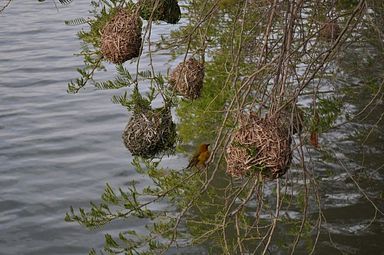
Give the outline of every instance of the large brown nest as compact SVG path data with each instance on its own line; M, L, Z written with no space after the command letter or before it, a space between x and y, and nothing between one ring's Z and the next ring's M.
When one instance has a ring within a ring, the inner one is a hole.
M201 91L203 86L204 74L204 66L194 58L190 58L184 63L180 63L173 71L170 76L169 82L172 88L179 94L189 99L195 99L200 97Z
M140 18L138 14L133 10L123 9L119 9L116 13L111 19L103 28L101 32L101 51L103 56L108 60L113 63L118 64L124 63L126 61L139 56L142 42L141 33L142 27L142 23Z
M243 116L240 127L234 134L231 142L226 151L227 173L236 177L241 177L251 175L254 173L260 173L264 176L275 179L280 177L285 174L290 165L292 157L291 146L291 137L285 123L279 118L259 118L256 114L252 114Z
M133 155L137 155L146 158L154 157L162 152L173 150L175 145L176 137L176 127L172 120L172 117L170 109L164 108L152 109L139 112L135 112L133 117L129 121L124 130L122 136L124 143L127 148Z
M181 11L179 6L177 0L139 0L138 4L140 7L140 15L143 19L148 20L150 19L152 14L152 20L155 21L161 20L171 24L176 24L180 20L181 16Z

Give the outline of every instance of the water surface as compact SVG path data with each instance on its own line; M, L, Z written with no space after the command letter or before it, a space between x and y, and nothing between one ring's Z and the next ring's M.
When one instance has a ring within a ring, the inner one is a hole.
M122 186L134 178L140 180L140 176L136 176L130 163L131 159L121 140L121 133L130 117L128 111L122 107L111 102L111 96L122 91L97 91L93 89L86 89L75 95L67 94L67 82L77 76L75 69L82 65L82 58L72 55L80 50L80 44L76 37L76 33L81 27L64 25L65 20L88 15L88 1L77 1L67 7L60 7L58 12L52 1L40 2L15 0L0 16L0 187L0 254L87 254L91 247L100 248L103 244L103 231L89 231L78 225L64 222L64 216L70 205L76 207L88 207L90 199L97 202L107 182L115 186ZM161 71L166 71L169 56L157 55L155 68ZM128 225L133 227L141 222L128 220L108 228L116 231ZM160 34L168 31L172 26L161 25L153 36L158 39ZM99 78L112 78L113 68L109 66L112 71L108 73L102 73ZM144 57L141 65L149 65Z
M76 77L75 68L82 66L82 59L73 55L80 50L80 44L75 35L80 27L63 25L65 20L87 15L89 1L76 1L67 7L57 10L51 1L44 2L15 0L0 16L0 188L0 254L86 254L91 247L101 248L103 244L103 233L114 233L127 228L142 228L145 222L134 219L114 223L101 230L89 231L78 225L64 222L64 216L69 207L88 207L90 201L98 201L106 182L116 187L123 186L134 179L143 181L130 164L131 158L121 140L121 134L130 115L123 107L110 103L111 96L122 91L99 91L89 88L75 95L67 94L66 85L69 80ZM320 162L316 168L322 191L324 211L328 221L320 238L318 254L339 254L334 245L347 254L383 254L383 218L379 217L371 224L374 212L371 206L353 184L345 171L334 160L327 162L317 155ZM372 174L366 179L360 176L363 187L374 194L383 190L383 159L384 145L383 122L376 135L362 148L349 136L363 127L356 124L328 133L321 142L330 145L352 173L356 175L363 172ZM172 57L162 52L157 52L154 57L155 70L164 72L175 63L168 60ZM176 26L158 24L152 33L154 41L162 34L166 34ZM100 74L98 78L105 79L113 77L113 67L108 65L110 72ZM176 158L166 163L178 167L186 163ZM349 103L358 110L365 106L356 100ZM149 64L145 55L141 61L143 68ZM332 233L334 244L330 244L327 232ZM359 83L352 77L348 84ZM383 107L376 108L379 115ZM128 68L134 71L134 64ZM382 206L382 201L374 201Z

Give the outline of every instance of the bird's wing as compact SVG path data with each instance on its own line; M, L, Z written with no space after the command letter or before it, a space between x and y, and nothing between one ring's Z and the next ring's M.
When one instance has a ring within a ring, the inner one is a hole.
M198 162L199 161L198 157L199 159L199 155L194 155L190 161L187 167L188 168L195 166Z
M198 157L198 161L202 163L205 163L208 159L210 155L210 152L208 151L204 151L206 152L202 152Z

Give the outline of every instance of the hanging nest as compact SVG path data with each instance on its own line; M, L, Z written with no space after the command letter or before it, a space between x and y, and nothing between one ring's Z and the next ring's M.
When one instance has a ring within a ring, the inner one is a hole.
M201 91L203 86L204 72L204 66L193 58L189 58L185 63L180 63L173 71L170 76L169 82L172 88L176 91L181 95L189 99L195 99L200 97Z
M138 14L133 11L135 10L122 9L118 9L115 15L111 19L103 28L101 32L101 50L102 54L106 59L115 64L120 64L126 61L139 56L142 42L141 35L142 26L142 22Z
M152 21L164 21L171 24L176 24L180 20L181 16L181 11L179 6L177 0L141 0L137 3L140 7L140 16L145 20L149 20L153 12ZM156 1L159 3L155 6ZM153 11L153 10L154 8L157 8Z
M304 124L305 113L303 109L302 109L297 105L288 105L280 114L280 120L282 124L286 126L286 127L289 131L289 133L296 134L302 132L304 128L303 124Z
M341 31L340 27L336 21L334 20L327 20L327 21L323 23L320 29L319 34L320 38L325 40L328 41L334 41L339 35Z
M176 137L176 126L173 122L171 112L169 108L160 108L158 109L152 109L134 113L133 117L130 119L123 132L122 138L126 147L133 155L137 155L147 159L155 156L162 152L173 150L175 145Z
M259 118L256 114L252 113L242 117L240 128L234 134L231 142L226 151L227 173L236 177L241 177L251 175L256 172L260 173L264 176L275 179L281 177L288 169L290 165L292 157L291 146L291 137L286 126L280 118Z

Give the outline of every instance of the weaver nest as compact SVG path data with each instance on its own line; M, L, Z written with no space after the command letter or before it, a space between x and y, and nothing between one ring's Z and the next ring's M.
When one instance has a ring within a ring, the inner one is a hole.
M169 82L172 88L179 94L189 99L195 99L200 97L201 91L203 86L204 72L204 66L193 58L189 58L185 63L180 63L173 71L170 76Z
M176 139L176 127L172 120L171 112L169 108L161 108L157 109L152 109L134 113L133 117L130 119L123 132L122 138L127 149L134 155L140 156L144 158L151 158L163 152L175 149L174 148Z
M286 127L289 131L289 133L296 134L302 132L304 128L303 124L304 124L305 113L304 110L297 105L289 105L280 113L279 117L280 119L280 123Z
M275 179L281 177L288 169L290 165L292 157L291 146L291 137L287 128L280 118L259 118L256 114L252 113L249 115L243 116L240 127L233 135L231 142L226 151L227 173L236 177L241 177L251 175L256 172L261 174L266 177Z
M181 16L181 11L179 6L177 0L141 0L137 3L140 7L140 16L145 20L149 20L153 12L152 20L156 21L160 20L172 24L176 24L180 20ZM158 1L157 5L154 4Z
M106 24L103 28L101 32L101 52L104 57L111 62L115 64L120 64L126 61L139 56L142 42L141 36L142 22L138 14L133 11L135 10L122 9L118 9L115 15Z
M341 31L340 27L336 21L328 20L327 21L323 23L320 29L319 34L320 38L325 40L328 41L334 41L339 35Z

